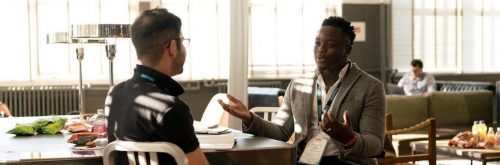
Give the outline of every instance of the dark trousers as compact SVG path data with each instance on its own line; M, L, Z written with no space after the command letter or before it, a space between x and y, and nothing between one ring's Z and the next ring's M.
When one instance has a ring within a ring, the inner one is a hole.
M323 156L320 161L319 165L350 165L349 163L339 160L338 156ZM303 165L305 164L298 163L298 165Z
M349 163L339 160L338 156L324 156L321 158L320 165L350 165Z

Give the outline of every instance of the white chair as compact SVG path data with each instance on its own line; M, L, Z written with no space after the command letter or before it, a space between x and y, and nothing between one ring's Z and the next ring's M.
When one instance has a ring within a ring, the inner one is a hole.
M272 119L276 116L277 112L279 109L279 107L255 107L251 109L250 110L250 111L257 114L262 113L263 113L263 119L267 120L268 121L272 121ZM292 144L294 144L295 140L295 133L293 133L287 142L287 143Z
M279 109L279 107L254 107L249 111L256 113L256 114L263 113L263 119L270 121L274 118L276 114Z
M136 165L136 162L141 165L146 165L147 163L146 157L146 153L149 153L150 157L149 161L151 165L157 165L159 164L158 160L157 153L166 153L171 155L175 160L178 165L188 165L188 160L184 152L176 145L172 143L166 142L143 142L121 141L115 141L105 146L103 154L103 161L104 165L114 165L114 159L112 156L112 151L122 151L127 152L128 161L130 165ZM135 159L134 153L137 153L139 159Z
M227 103L229 102L228 98L227 98L225 93L218 93L212 97L210 101L207 105L201 119L200 123L207 126L217 125L221 124L221 119L222 119L225 112L222 107L218 102L218 99L220 99Z

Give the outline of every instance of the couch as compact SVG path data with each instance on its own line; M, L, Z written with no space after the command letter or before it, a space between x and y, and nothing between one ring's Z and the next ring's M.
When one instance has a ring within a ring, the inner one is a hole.
M495 92L496 88L497 88L494 83L487 82L471 81L436 81L436 91L451 92L465 92L469 91L488 90L494 92ZM404 90L402 87L398 87L397 84L393 83L387 83L387 93L391 95L405 95ZM496 83L500 83L500 81Z
M395 129L408 127L425 120L428 118L435 118L437 125L437 139L449 139L461 131L470 130L474 121L483 120L488 124L492 123L493 117L494 94L490 91L473 91L469 92L435 92L425 95L413 96L391 95L386 95L387 103L387 113L392 113L393 123L393 128ZM393 144L399 154L402 155L410 154L410 142L414 141L427 139L427 132L423 131L417 131L412 133L393 136Z

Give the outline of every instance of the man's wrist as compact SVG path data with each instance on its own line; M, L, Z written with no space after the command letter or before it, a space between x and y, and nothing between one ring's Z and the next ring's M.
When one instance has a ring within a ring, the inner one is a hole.
M250 125L251 124L253 120L253 116L252 113L249 112L250 116L249 118L243 121L245 123L243 124Z

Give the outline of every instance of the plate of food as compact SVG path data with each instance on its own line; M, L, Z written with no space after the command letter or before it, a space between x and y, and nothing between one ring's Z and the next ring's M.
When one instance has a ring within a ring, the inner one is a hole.
M66 126L65 127L64 129L68 131L69 132L74 133L85 132L89 132L90 128L87 124L79 122L75 122L77 123L73 123Z
M83 146L87 144L87 142L92 141L93 141L98 138L98 134L93 132L86 132L84 133L73 133L69 139L66 141L69 143L73 143L79 146Z
M85 145L77 145L73 146L73 149L76 150L96 150L101 149L104 147L97 146L95 142L93 141L87 141L89 142L85 143Z

